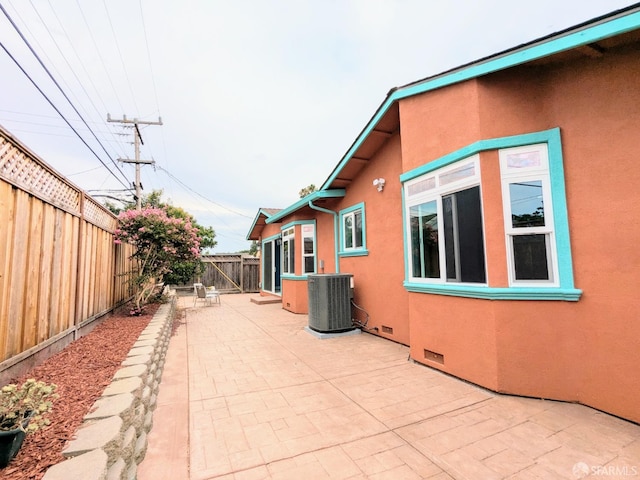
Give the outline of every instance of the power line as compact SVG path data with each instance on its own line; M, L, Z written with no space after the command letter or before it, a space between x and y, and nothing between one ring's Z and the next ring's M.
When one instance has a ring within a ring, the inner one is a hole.
M78 54L70 37L65 27L62 23L55 10L51 4L51 0L48 0L50 9L63 32L72 50L91 85L103 107L105 112L108 110L99 90L96 86L91 76L87 70L82 60ZM42 23L49 34L60 54L66 63L69 69L80 86L99 118L102 118L102 114L93 101L87 90L78 76L67 58L52 34L49 28L33 3L33 0L30 0L32 7L36 12ZM109 133L120 147L121 145L111 130Z
M142 4L142 0L139 0L139 5L145 43L146 49L149 65L151 75L152 83L156 105L158 109L158 114L160 108L158 99L157 90L155 82L155 76L153 70L149 45L148 38L144 16Z
M124 108L118 94L112 79L107 68L104 60L97 45L93 32L89 25L86 17L78 0L75 1L80 11L82 17L95 49L101 62L107 78L113 90L116 99L120 107L121 111L124 111Z
M139 109L137 103L135 99L136 97L133 91L129 77L119 45L118 39L116 35L106 2L106 0L103 0L103 4L106 12L107 13L107 17L119 56L125 75L127 82L137 114L140 114Z
M208 198L197 192L177 178L164 168L160 167L161 166L156 166L156 168L162 171L166 174L172 179L189 191L207 201L217 206L222 208L235 214L246 218L253 219L253 217L243 214L216 202Z
M82 116L43 62L11 17L2 4L0 2L0 8L20 37L62 94L75 112L92 134L95 139L105 152L123 178L127 178L110 155L102 143ZM128 187L125 183L120 180L77 131L70 122L55 105L52 101L37 84L17 60L9 51L1 41L0 44L1 47L47 101L69 126L78 137L93 154L105 167L123 186Z

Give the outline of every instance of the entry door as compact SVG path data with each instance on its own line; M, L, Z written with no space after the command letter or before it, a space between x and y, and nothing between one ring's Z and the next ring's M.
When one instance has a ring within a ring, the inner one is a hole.
M280 273L281 275L280 264L281 255L280 248L280 239L276 239L265 243L263 249L263 290L273 293L279 293L281 289L281 284Z

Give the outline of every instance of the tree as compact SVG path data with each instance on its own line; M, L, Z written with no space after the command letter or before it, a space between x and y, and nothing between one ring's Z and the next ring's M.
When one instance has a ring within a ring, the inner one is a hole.
M164 276L172 271L176 264L195 262L199 260L201 244L198 229L187 219L169 216L166 210L161 208L146 207L141 210L127 210L119 214L119 228L115 230L115 243L128 243L134 245L136 251L131 255L137 264L137 271L133 278L135 290L135 312L140 314L143 306L153 292L155 285L163 280Z
M175 206L162 200L163 191L160 189L143 196L141 200L142 207L159 208L164 209L169 217L178 218L188 221L198 230L198 235L200 239L200 251L217 246L215 230L211 227L205 227L197 223L196 219L190 214L180 207ZM172 264L170 269L164 276L164 281L169 284L184 284L197 275L204 272L204 265L199 257L191 261L185 261L177 260ZM125 206L122 210L109 202L105 202L105 206L117 215L126 210L132 210L136 208L136 203L133 199L132 201L124 202Z
M300 198L303 198L316 191L317 191L317 187L313 184L308 185L310 186L305 187L299 191L299 194Z

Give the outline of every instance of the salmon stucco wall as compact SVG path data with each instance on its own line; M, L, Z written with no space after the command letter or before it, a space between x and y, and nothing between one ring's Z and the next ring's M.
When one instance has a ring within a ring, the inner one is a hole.
M637 209L640 204L640 170L637 166L637 134L640 130L640 91L637 87L640 70L637 49L612 49L599 58L579 57L569 62L515 68L400 102L403 171L410 170L477 141L529 133L559 127L561 134L568 216L575 286L584 292L578 301L488 300L417 293L409 294L411 355L414 359L495 390L522 395L580 402L635 421L640 421L640 344L640 301L634 290L639 281L640 252L634 239L640 238L640 224ZM488 279L490 286L508 286L506 254L497 151L481 153L481 181Z
M282 283L282 306L284 309L297 314L308 314L308 283L306 280L298 279L295 280L283 278Z
M367 255L350 257L345 256L340 259L340 269L342 273L350 273L354 275L354 302L369 314L369 322L367 328L373 333L403 344L408 345L410 340L409 331L407 293L403 288L404 266L402 235L402 203L399 176L401 172L401 151L399 134L394 134L380 149L363 169L347 190L347 194L339 207L343 209L364 202L366 225L366 243ZM386 182L383 190L379 192L373 184L373 179L384 178ZM357 312L359 321L366 318L362 312Z

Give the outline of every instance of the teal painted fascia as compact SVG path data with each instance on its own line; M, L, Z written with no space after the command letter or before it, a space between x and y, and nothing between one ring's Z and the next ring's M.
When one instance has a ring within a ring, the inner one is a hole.
M270 224L276 222L307 206L309 201L313 201L325 198L339 198L344 197L346 193L346 189L332 189L330 190L322 190L316 191L302 198L293 204L268 218L265 223Z
M543 58L581 46L626 33L640 28L640 12L634 12L623 16L572 32L568 32L557 37L553 37L534 44L481 61L475 63L456 71L436 77L414 85L402 88L394 92L393 101L447 86Z
M262 209L260 209L256 215L254 219L246 237L246 240L250 241L250 236L256 226L259 219L261 215L264 215L266 220L268 220L270 216L267 212Z
M412 291L445 294L449 291L448 295L470 296L495 299L508 298L521 299L578 300L582 292L574 287L572 256L568 220L561 136L559 127L543 131L478 141L412 170L399 176L402 183L403 233L405 252L405 286ZM549 168L557 257L558 261L559 287L523 287L495 288L478 286L462 287L456 284L426 284L409 281L410 275L407 247L408 243L404 194L404 182L408 181L484 151L523 146L545 142L548 148ZM487 298L478 292L489 292ZM505 292L513 292L514 298ZM547 292L546 297L538 292ZM527 297L525 292L530 292L531 296Z
M451 71L440 74L420 82L396 89L389 94L330 176L324 183L320 190L327 188L338 176L344 167L392 105L399 100L448 86L532 61L628 32L640 28L640 12L636 11L622 16L571 32L537 42L519 49L494 56Z

